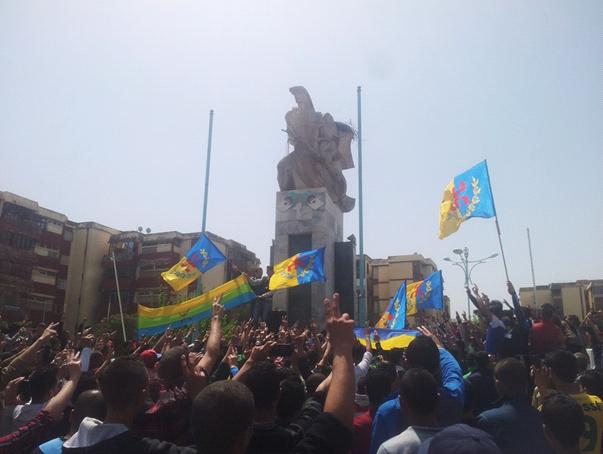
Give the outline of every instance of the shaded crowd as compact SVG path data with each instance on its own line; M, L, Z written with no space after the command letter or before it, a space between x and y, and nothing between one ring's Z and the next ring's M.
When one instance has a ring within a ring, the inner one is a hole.
M511 304L490 299L476 288L466 290L477 311L447 319L420 316L419 335L404 349L383 350L377 333L366 327L362 345L354 336L354 320L339 311L339 295L324 301L326 329L289 323L285 317L271 329L267 322L270 294L260 284L252 320L239 323L229 336L223 335L221 300L214 301L209 329L203 334L192 328L174 330L130 344L116 355L117 333L94 333L94 327L79 326L75 333L68 333L61 324L14 327L4 326L0 346L0 386L3 394L0 424L0 452L21 453L267 453L385 454L390 453L601 453L603 416L600 331L603 327L599 312L588 314L581 322L576 316L560 317L551 305L544 304L537 316L521 305L512 284L508 283Z

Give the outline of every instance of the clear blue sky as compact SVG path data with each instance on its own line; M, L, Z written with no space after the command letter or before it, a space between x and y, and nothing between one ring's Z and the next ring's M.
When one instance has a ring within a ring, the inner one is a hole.
M116 228L191 231L200 230L208 110L215 109L214 148L208 222L208 230L244 243L267 263L274 228L276 164L286 151L284 115L294 103L288 87L306 85L318 110L355 125L356 85L362 85L364 94L365 210L365 250L372 258L417 252L433 259L442 268L454 309L465 307L462 272L441 260L454 248L467 245L475 257L498 252L494 221L474 219L445 241L437 238L439 201L449 178L487 157L512 280L520 287L531 283L525 227L532 228L537 283L603 277L603 3L599 1L303 1L187 1L19 1L0 3L0 188L29 197L78 221L93 220ZM493 297L505 294L503 263L496 260L475 270L474 279ZM357 211L345 215L345 234L357 233ZM351 196L357 196L356 170L346 171Z

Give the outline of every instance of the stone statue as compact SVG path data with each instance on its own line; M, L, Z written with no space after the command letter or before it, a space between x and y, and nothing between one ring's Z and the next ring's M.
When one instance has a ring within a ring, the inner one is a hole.
M343 171L354 167L351 151L351 142L354 137L354 132L351 127L343 123L334 121L330 114L324 114L315 111L312 101L305 87L298 86L290 88L290 92L295 96L297 107L292 108L285 116L289 143L293 146L293 151L280 161L278 165L278 182L281 191L325 187L333 202L340 207L343 212L349 212L354 208L355 200L346 195L347 186Z

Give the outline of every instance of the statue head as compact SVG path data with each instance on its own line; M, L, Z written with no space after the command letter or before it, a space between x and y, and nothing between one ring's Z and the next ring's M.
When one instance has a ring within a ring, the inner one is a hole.
M303 109L307 109L313 111L315 110L310 96L307 90L302 86L295 86L290 88L290 91L294 96L299 108Z

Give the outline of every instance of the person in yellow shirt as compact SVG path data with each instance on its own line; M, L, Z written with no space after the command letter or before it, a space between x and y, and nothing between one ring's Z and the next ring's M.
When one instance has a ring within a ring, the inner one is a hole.
M584 413L585 429L581 437L579 446L581 453L601 453L603 433L603 402L599 397L585 393L576 381L578 373L578 363L574 355L568 351L561 350L547 354L544 364L541 369L533 369L535 383L538 388L539 396L539 407L540 411L547 395L553 390L567 395L574 399L581 407Z

